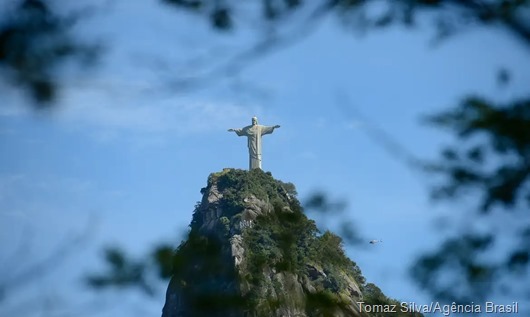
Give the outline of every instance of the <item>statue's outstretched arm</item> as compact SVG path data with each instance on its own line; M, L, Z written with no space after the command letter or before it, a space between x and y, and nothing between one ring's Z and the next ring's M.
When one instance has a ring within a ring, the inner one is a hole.
M244 135L243 130L244 129L234 129L230 128L229 130L228 128L228 132L234 132L239 136L240 136Z
M274 125L276 126L262 126L261 131L261 135L264 135L273 133L274 129L281 127L278 125Z

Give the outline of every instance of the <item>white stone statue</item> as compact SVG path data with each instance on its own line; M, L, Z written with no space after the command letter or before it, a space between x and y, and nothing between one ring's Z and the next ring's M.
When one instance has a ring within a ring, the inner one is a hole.
M252 125L239 129L228 129L229 132L235 132L239 136L247 136L248 140L249 158L249 169L261 168L262 156L262 149L261 145L262 141L262 136L267 134L271 134L275 128L279 128L279 125L271 126L264 126L258 124L257 117L252 117Z

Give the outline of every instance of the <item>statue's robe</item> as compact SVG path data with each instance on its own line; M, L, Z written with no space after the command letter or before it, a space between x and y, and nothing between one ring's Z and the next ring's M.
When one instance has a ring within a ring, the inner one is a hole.
M274 130L274 126L265 126L257 124L256 125L252 125L239 129L234 129L235 133L239 136L245 136L248 138L249 160L249 170L260 168L261 170L262 156L262 136L267 134L271 134Z

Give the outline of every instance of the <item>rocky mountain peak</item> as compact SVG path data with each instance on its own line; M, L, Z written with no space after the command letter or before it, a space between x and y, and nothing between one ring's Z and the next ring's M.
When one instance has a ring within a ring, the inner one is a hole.
M365 301L362 290L366 282L357 265L345 256L339 237L329 232L320 233L314 222L305 216L298 200L294 185L276 180L270 174L257 169L249 171L225 168L222 172L210 174L206 188L201 189L202 199L195 208L188 237L176 250L173 265L173 276L168 287L162 317L196 317L203 316L244 317L265 316L269 317L366 316L359 309L358 301ZM387 299L381 292L379 299Z

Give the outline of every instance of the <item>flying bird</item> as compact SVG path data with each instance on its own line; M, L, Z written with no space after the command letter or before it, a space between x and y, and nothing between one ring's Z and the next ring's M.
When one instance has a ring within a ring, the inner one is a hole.
M381 240L372 240L368 242L371 244L375 244L380 242L384 242Z

